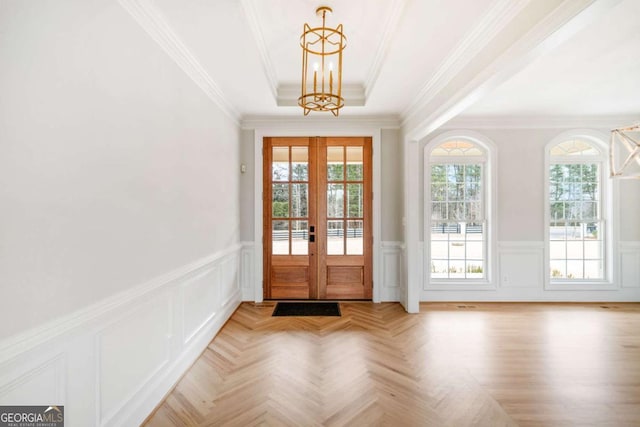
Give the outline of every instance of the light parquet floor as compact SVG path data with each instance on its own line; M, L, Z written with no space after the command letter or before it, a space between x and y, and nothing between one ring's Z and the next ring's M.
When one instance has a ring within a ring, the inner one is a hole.
M341 303L342 317L270 317L274 304L243 303L180 382L147 420L146 426L587 426L640 426L640 304L422 303L420 315L407 315L399 304Z

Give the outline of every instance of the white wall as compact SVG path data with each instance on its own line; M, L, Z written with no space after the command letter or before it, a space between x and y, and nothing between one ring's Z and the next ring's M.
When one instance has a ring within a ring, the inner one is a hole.
M400 139L400 133L398 129L383 129L381 132L381 151L382 196L382 210L381 214L382 222L382 240L399 242L403 241L402 217L403 196L402 179L402 143Z
M242 164L246 165L246 172L242 174L240 181L240 235L242 241L247 242L254 240L254 142L254 130L242 130L241 137L240 159Z
M640 260L640 182L636 180L620 182L615 181L613 186L618 186L618 203L615 207L613 219L621 237L613 236L614 260L609 266L613 274L614 284L605 290L591 290L562 291L545 289L546 274L544 269L545 245L544 212L544 166L545 146L555 137L570 129L475 129L474 131L490 139L496 146L498 158L497 163L497 225L498 237L496 258L497 268L489 290L474 290L469 286L456 290L433 289L429 286L427 272L422 267L421 300L503 300L526 301L536 300L579 301L640 301L640 270L634 266ZM424 209L424 166L421 160L417 185L420 210L419 219L420 238L419 257L425 266L427 253L423 243L424 227L422 221ZM421 155L426 144L445 130L434 133L420 142L419 149ZM609 131L599 129L605 136Z
M0 404L65 403L70 426L133 424L146 415L212 337L240 300L238 285L240 244L239 209L239 128L140 27L118 2L102 0L0 1L0 271Z
M156 45L116 2L94 1L0 2L0 25L4 28L0 42L1 77L0 82L0 125L2 141L0 160L1 204L0 282L2 286L0 337L7 336L82 307L148 279L239 242L238 197L239 131Z

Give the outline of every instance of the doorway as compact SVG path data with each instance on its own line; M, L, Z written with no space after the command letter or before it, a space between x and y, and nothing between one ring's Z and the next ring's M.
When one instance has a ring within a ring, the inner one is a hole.
M264 299L372 299L372 154L370 137L265 137L264 141L263 166L263 247Z

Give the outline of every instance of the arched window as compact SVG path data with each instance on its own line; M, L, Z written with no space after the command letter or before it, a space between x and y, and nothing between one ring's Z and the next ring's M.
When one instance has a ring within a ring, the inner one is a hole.
M550 284L563 285L579 282L601 282L607 279L606 257L607 229L607 200L609 192L604 178L606 165L605 145L593 137L564 135L558 138L548 145L547 193L546 212L548 251L548 272Z
M445 285L456 282L489 282L489 277L492 234L490 221L491 177L489 165L490 154L488 145L483 143L477 138L457 135L445 136L428 144L425 149L425 210L425 240L428 245L428 264L427 282L432 285L440 282Z

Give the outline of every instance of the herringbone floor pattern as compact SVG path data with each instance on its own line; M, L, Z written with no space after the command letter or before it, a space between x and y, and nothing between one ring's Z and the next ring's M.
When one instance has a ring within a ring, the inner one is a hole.
M341 303L342 317L270 317L274 304L243 303L168 397L147 420L147 426L541 426L640 426L640 305L636 304L485 304L422 304L420 315L407 315L399 304Z

